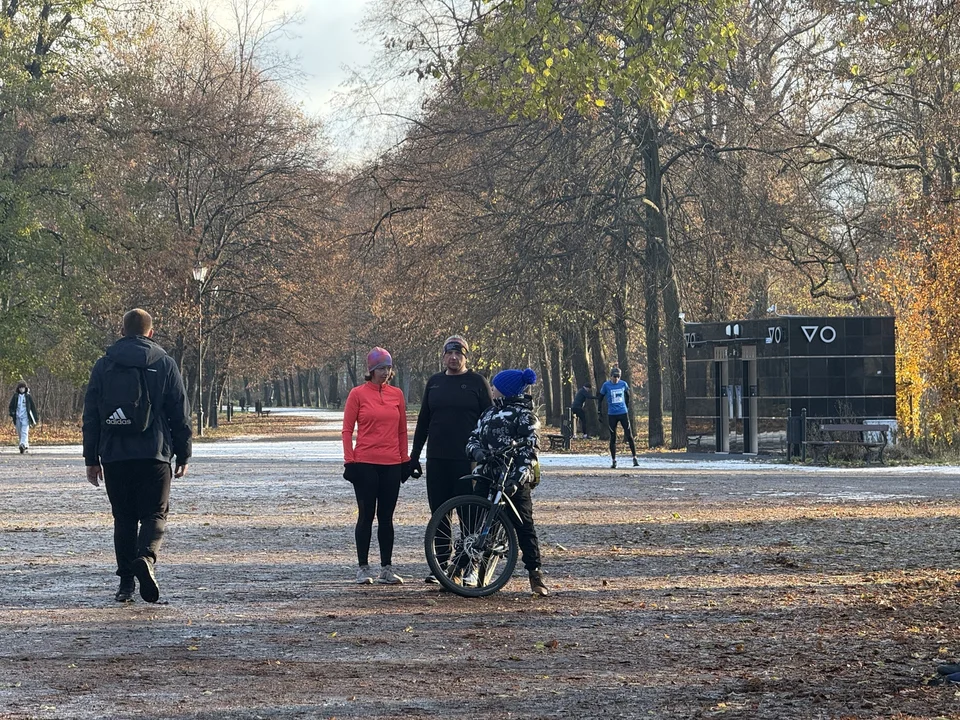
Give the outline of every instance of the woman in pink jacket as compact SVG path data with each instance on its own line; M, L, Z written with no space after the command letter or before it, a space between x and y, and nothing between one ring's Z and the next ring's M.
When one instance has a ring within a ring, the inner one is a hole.
M392 358L384 348L374 347L367 356L368 373L363 384L352 389L346 401L342 431L345 464L344 477L354 485L358 508L355 536L359 566L357 584L401 584L404 580L392 570L392 555L394 540L393 518L401 483L409 477L409 460L405 401L402 391L388 384L392 374ZM378 574L370 569L368 561L374 515L379 523L377 535L380 551L381 569ZM356 443L352 439L356 427Z

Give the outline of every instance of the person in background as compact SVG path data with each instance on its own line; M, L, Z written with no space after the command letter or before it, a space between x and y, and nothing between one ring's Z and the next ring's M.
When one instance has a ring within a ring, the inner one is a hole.
M633 466L639 466L630 419L630 408L631 396L628 384L621 380L621 370L615 366L610 370L610 379L601 386L598 396L607 402L607 413L610 432L610 440L611 468L616 468L616 448L617 426L622 424L625 439L629 446L633 457Z
M532 396L525 394L526 388L537 381L536 373L528 368L523 370L511 369L500 371L492 380L493 405L483 412L465 447L472 459L481 466L490 455L516 441L527 441L518 448L516 461L504 484L505 491L511 498L521 521L516 528L523 563L528 572L531 590L536 595L545 596L549 594L543 578L539 544L533 517L532 490L540 480L537 470L538 431L541 425L532 408ZM490 487L479 481L475 493L486 496ZM483 469L478 467L477 474L483 475Z
M465 449L466 443L482 412L490 406L492 401L490 388L485 378L477 373L467 369L467 360L470 350L467 340L456 334L443 342L441 359L444 370L431 376L426 384L417 421L410 455L412 477L419 477L422 470L419 459L426 443L426 479L428 502L431 513L448 500L456 496L474 493L471 481L462 479L472 472L472 462ZM437 585L437 579L431 574L426 577L425 582Z
M153 319L147 312L138 308L123 315L122 336L93 367L84 401L82 433L86 478L96 488L104 481L114 520L114 544L120 585L114 599L119 602L130 602L138 580L140 596L147 602L158 602L160 591L154 569L168 517L171 477L181 478L186 474L192 448L189 402L177 364L153 338ZM171 471L171 460L175 457L175 469Z
M401 485L410 475L406 407L402 391L388 384L393 372L391 354L383 348L375 347L368 353L365 383L351 390L346 401L342 430L345 469L343 475L354 487L358 508L355 539L359 567L356 580L357 584L403 584L403 579L393 571L392 562L395 534L393 519ZM381 568L379 573L372 572L368 562L374 516L377 520ZM352 439L356 427L356 444Z
M9 405L9 412L18 434L19 444L19 452L24 455L29 449L29 428L38 422L38 412L26 382L20 381L17 386Z
M578 390L575 395L571 405L571 412L577 419L584 439L588 439L589 435L586 432L586 415L584 407L585 401L589 399L597 399L598 396L592 394L592 384L587 380ZM573 427L570 431L573 432Z

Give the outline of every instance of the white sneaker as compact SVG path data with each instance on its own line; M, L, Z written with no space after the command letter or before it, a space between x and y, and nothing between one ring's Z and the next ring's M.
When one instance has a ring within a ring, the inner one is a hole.
M468 567L467 572L463 577L462 586L474 588L478 586L478 571L477 566L472 562Z
M359 584L373 584L374 580L376 576L369 566L370 565L363 565L358 568L356 583Z
M394 572L391 565L382 566L381 572L377 580L378 583L383 584L389 584L394 585L399 584L403 584L403 579Z

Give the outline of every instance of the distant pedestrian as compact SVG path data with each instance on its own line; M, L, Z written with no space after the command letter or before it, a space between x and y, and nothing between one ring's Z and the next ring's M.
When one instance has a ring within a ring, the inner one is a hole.
M586 412L584 406L587 399L593 400L599 397L592 394L592 383L587 380L578 390L575 395L571 405L571 412L578 420L582 435L585 439L589 437L586 431ZM574 428L571 428L571 433L574 433Z
M83 421L83 450L87 480L97 488L104 481L114 520L114 543L120 586L114 598L119 602L130 602L138 580L140 596L147 602L157 602L160 592L155 573L155 564L168 517L171 476L179 478L186 474L192 448L189 404L177 364L153 338L153 319L147 312L139 308L128 311L123 317L122 338L112 345L93 367L84 402ZM175 470L171 473L171 461L175 456Z
M471 432L476 426L481 414L492 404L491 391L485 377L466 368L470 349L463 336L455 335L447 338L442 347L441 361L444 369L428 378L422 399L411 450L411 469L415 478L422 472L419 460L421 452L426 444L426 479L428 502L431 513L448 500L456 496L474 493L471 481L461 479L471 474L472 464L465 448ZM424 579L428 584L439 584L431 573ZM450 532L444 523L439 532ZM441 564L447 560L443 557L439 557Z
M605 399L607 404L607 413L610 432L609 448L612 462L610 468L616 468L616 448L617 426L622 425L625 439L630 448L633 458L633 465L638 467L635 444L630 421L631 395L628 384L621 380L621 370L615 366L610 370L610 379L601 386L599 393L600 398Z
M18 434L20 454L25 454L29 449L29 428L38 422L38 412L26 382L20 381L17 386L9 405L9 412Z
M410 466L405 399L401 390L388 384L393 372L391 354L383 348L375 347L368 353L365 383L350 390L345 406L342 430L344 458L344 478L353 484L358 507L358 516L355 528L355 538L358 561L357 584L401 584L404 580L395 573L392 564L395 534L393 518L399 495L400 486L410 475ZM377 534L380 553L381 569L377 574L368 566L374 516L379 524ZM356 427L356 444L352 439Z

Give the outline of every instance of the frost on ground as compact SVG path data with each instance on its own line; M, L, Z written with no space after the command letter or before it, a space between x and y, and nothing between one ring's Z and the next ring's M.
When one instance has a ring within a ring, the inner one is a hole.
M175 482L170 523L158 570L164 604L115 604L111 527L106 493L86 484L77 448L0 454L0 718L596 718L960 718L960 686L926 684L939 662L960 659L960 472L955 469L808 470L767 464L646 460L640 469L608 470L600 456L549 458L534 502L552 597L534 600L522 575L491 599L466 600L425 585L422 534L427 518L424 482L411 480L401 489L394 565L409 581L401 587L354 585L353 490L341 477L336 435L326 441L199 444L188 477Z

